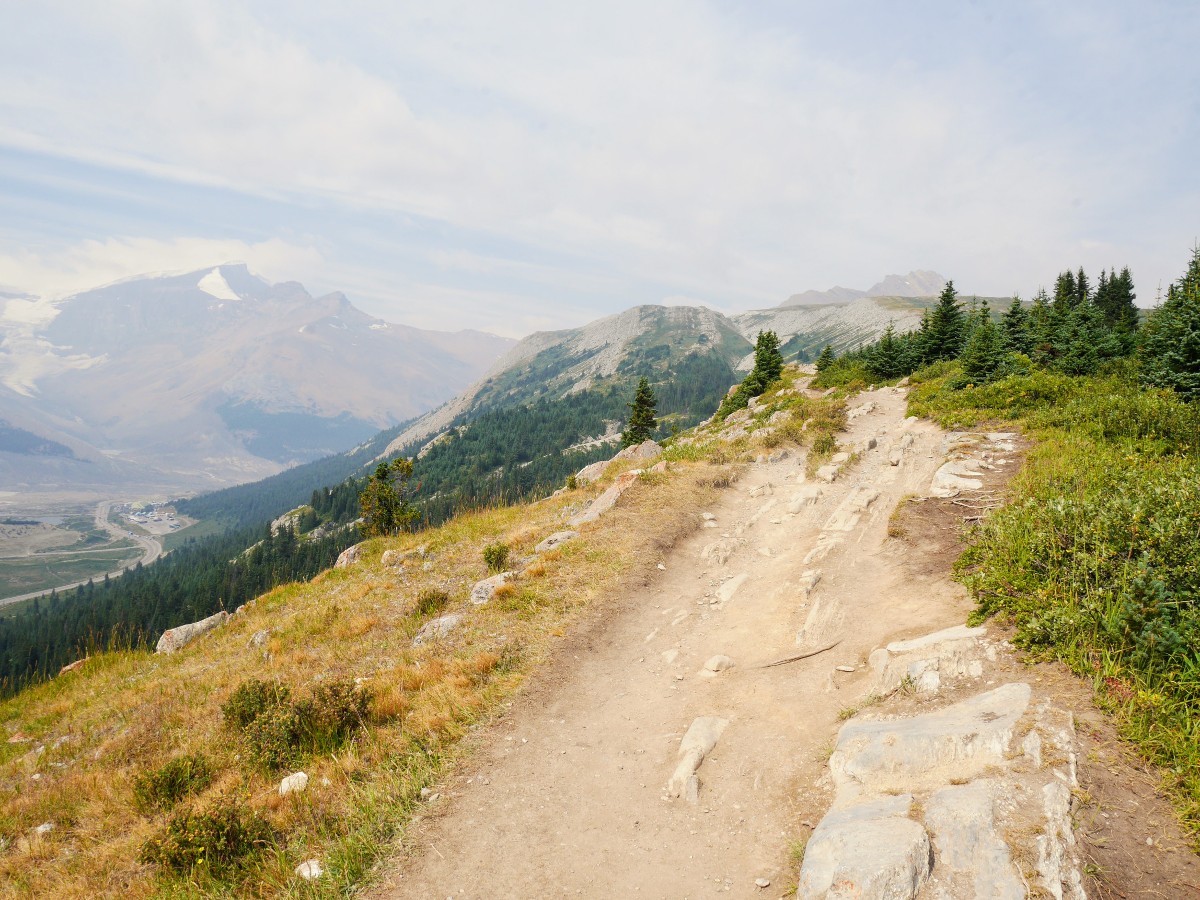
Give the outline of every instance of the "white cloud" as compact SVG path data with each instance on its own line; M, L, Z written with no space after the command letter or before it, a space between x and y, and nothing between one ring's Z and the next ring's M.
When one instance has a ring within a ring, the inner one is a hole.
M966 47L946 43L949 16L929 22L922 46L870 32L872 13L830 25L825 8L800 8L787 23L747 20L726 9L675 0L597 5L526 3L391 4L344 1L333 17L316 4L116 1L90 11L74 3L49 4L55 41L23 41L19 26L0 41L0 141L167 177L348 211L382 209L417 215L585 261L552 263L501 262L452 242L444 248L443 267L555 285L602 272L615 283L651 283L750 307L778 302L795 290L837 283L865 285L892 271L934 267L973 290L1001 292L1078 263L1162 265L1153 245L1177 239L1164 216L1148 216L1138 246L1115 222L1150 191L1145 179L1158 163L1135 129L1109 129L1103 140L1075 109L1053 60L1070 56L1076 34L1088 60L1106 58L1138 41L1148 45L1162 35L1138 35L1113 14L1024 12L1028 26L1010 26L1032 49L1003 51L1004 32ZM77 268L134 274L101 255L88 254ZM239 252L183 263L143 251L170 269L208 265ZM1172 214L1188 210L1196 185L1184 183ZM397 281L382 261L363 281ZM524 302L518 292L498 289L492 302ZM35 262L18 269L49 277ZM1088 75L1107 88L1113 75ZM446 296L475 296L446 285ZM0 281L13 262L0 258ZM1038 47L1040 31L1056 40ZM611 291L614 308L626 292Z

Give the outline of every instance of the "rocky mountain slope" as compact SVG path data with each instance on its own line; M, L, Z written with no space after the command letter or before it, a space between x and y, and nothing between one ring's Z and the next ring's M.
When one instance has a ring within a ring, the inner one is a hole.
M29 438L0 445L0 471L5 482L32 487L79 480L103 484L135 477L144 483L167 482L182 488L218 485L266 476L289 464L333 453L437 405L469 383L513 342L480 331L434 332L389 323L362 313L339 293L314 298L298 283L269 284L237 264L175 276L137 278L80 294L55 304L23 298L7 299L0 323L0 418L13 433L18 430L69 449L48 466L46 453L29 454Z

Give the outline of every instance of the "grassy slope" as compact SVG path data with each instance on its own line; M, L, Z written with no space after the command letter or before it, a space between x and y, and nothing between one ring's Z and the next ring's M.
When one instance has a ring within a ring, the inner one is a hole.
M1013 480L1011 501L974 534L959 569L979 604L978 618L999 614L1018 626L1018 643L1040 655L1059 658L1095 684L1098 699L1144 755L1163 768L1164 779L1191 834L1200 835L1200 496L1200 410L1169 393L1140 388L1129 371L1107 377L1075 378L1043 372L955 392L947 384L956 372L943 365L938 377L915 375L909 408L950 428L1016 424L1037 441L1022 472Z
M420 799L420 791L454 763L459 738L497 713L581 613L652 570L666 548L698 526L699 512L760 439L752 435L731 446L704 438L668 451L674 467L670 474L643 476L599 522L585 527L583 537L547 554L499 597L484 607L469 607L465 597L474 581L486 575L481 548L500 538L519 556L562 525L562 512L603 489L603 484L538 503L470 513L427 533L371 541L364 562L270 592L230 623L171 657L117 651L94 657L79 670L23 692L0 705L0 720L10 734L32 740L0 744L0 835L9 849L0 855L0 896L108 897L187 896L343 896L366 877L375 861L392 853ZM350 744L338 752L310 755L299 765L311 778L307 792L284 799L277 794L280 773L263 772L247 762L246 747L222 725L221 704L248 678L279 679L297 695L338 678L360 678L372 697L369 714ZM133 798L134 779L175 757L203 753L216 773L212 785L176 809L204 811L238 802L267 818L279 839L218 880L200 870L181 878L137 860L143 843L162 833L170 814L140 812ZM766 439L770 445L822 433L819 422L801 433L800 422L811 417L836 427L838 402L816 403L789 393L755 411L760 424L775 408L791 408L791 422ZM468 612L464 627L445 640L413 647L412 636L434 613L417 613L417 597L430 587L449 593L447 611ZM429 545L431 566L411 565L399 572L378 565L384 550ZM300 860L319 857L329 874L313 883L302 882L291 873ZM265 647L249 647L252 634L269 629ZM56 825L48 836L31 833L43 821Z

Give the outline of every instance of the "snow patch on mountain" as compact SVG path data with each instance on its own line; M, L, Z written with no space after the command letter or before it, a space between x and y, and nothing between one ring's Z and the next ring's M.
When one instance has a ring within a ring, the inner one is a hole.
M201 290L217 299L225 301L238 301L242 299L230 286L221 272L220 267L216 267L198 281L197 287Z

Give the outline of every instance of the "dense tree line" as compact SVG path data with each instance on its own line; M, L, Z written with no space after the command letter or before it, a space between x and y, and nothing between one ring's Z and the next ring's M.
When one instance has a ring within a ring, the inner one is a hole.
M201 541L192 541L149 566L132 568L118 578L92 582L75 590L31 601L24 612L0 619L0 693L9 694L24 685L53 675L64 665L92 651L114 645L151 646L166 628L202 618L224 609L228 611L278 585L308 578L331 566L341 551L359 539L353 526L315 540L302 540L290 526L274 532L268 526L257 529L241 529Z
M1130 270L1102 272L1094 291L1084 269L1064 272L1056 279L1053 299L1041 290L1028 306L1015 296L1004 314L996 318L985 304L964 305L950 281L934 306L925 312L918 330L899 335L890 324L880 339L836 358L828 346L817 361L823 380L841 379L853 371L870 380L888 380L909 374L921 367L940 361L959 360L963 368L962 383L980 384L1039 366L1068 375L1091 375L1110 360L1131 355L1137 348L1139 318Z

